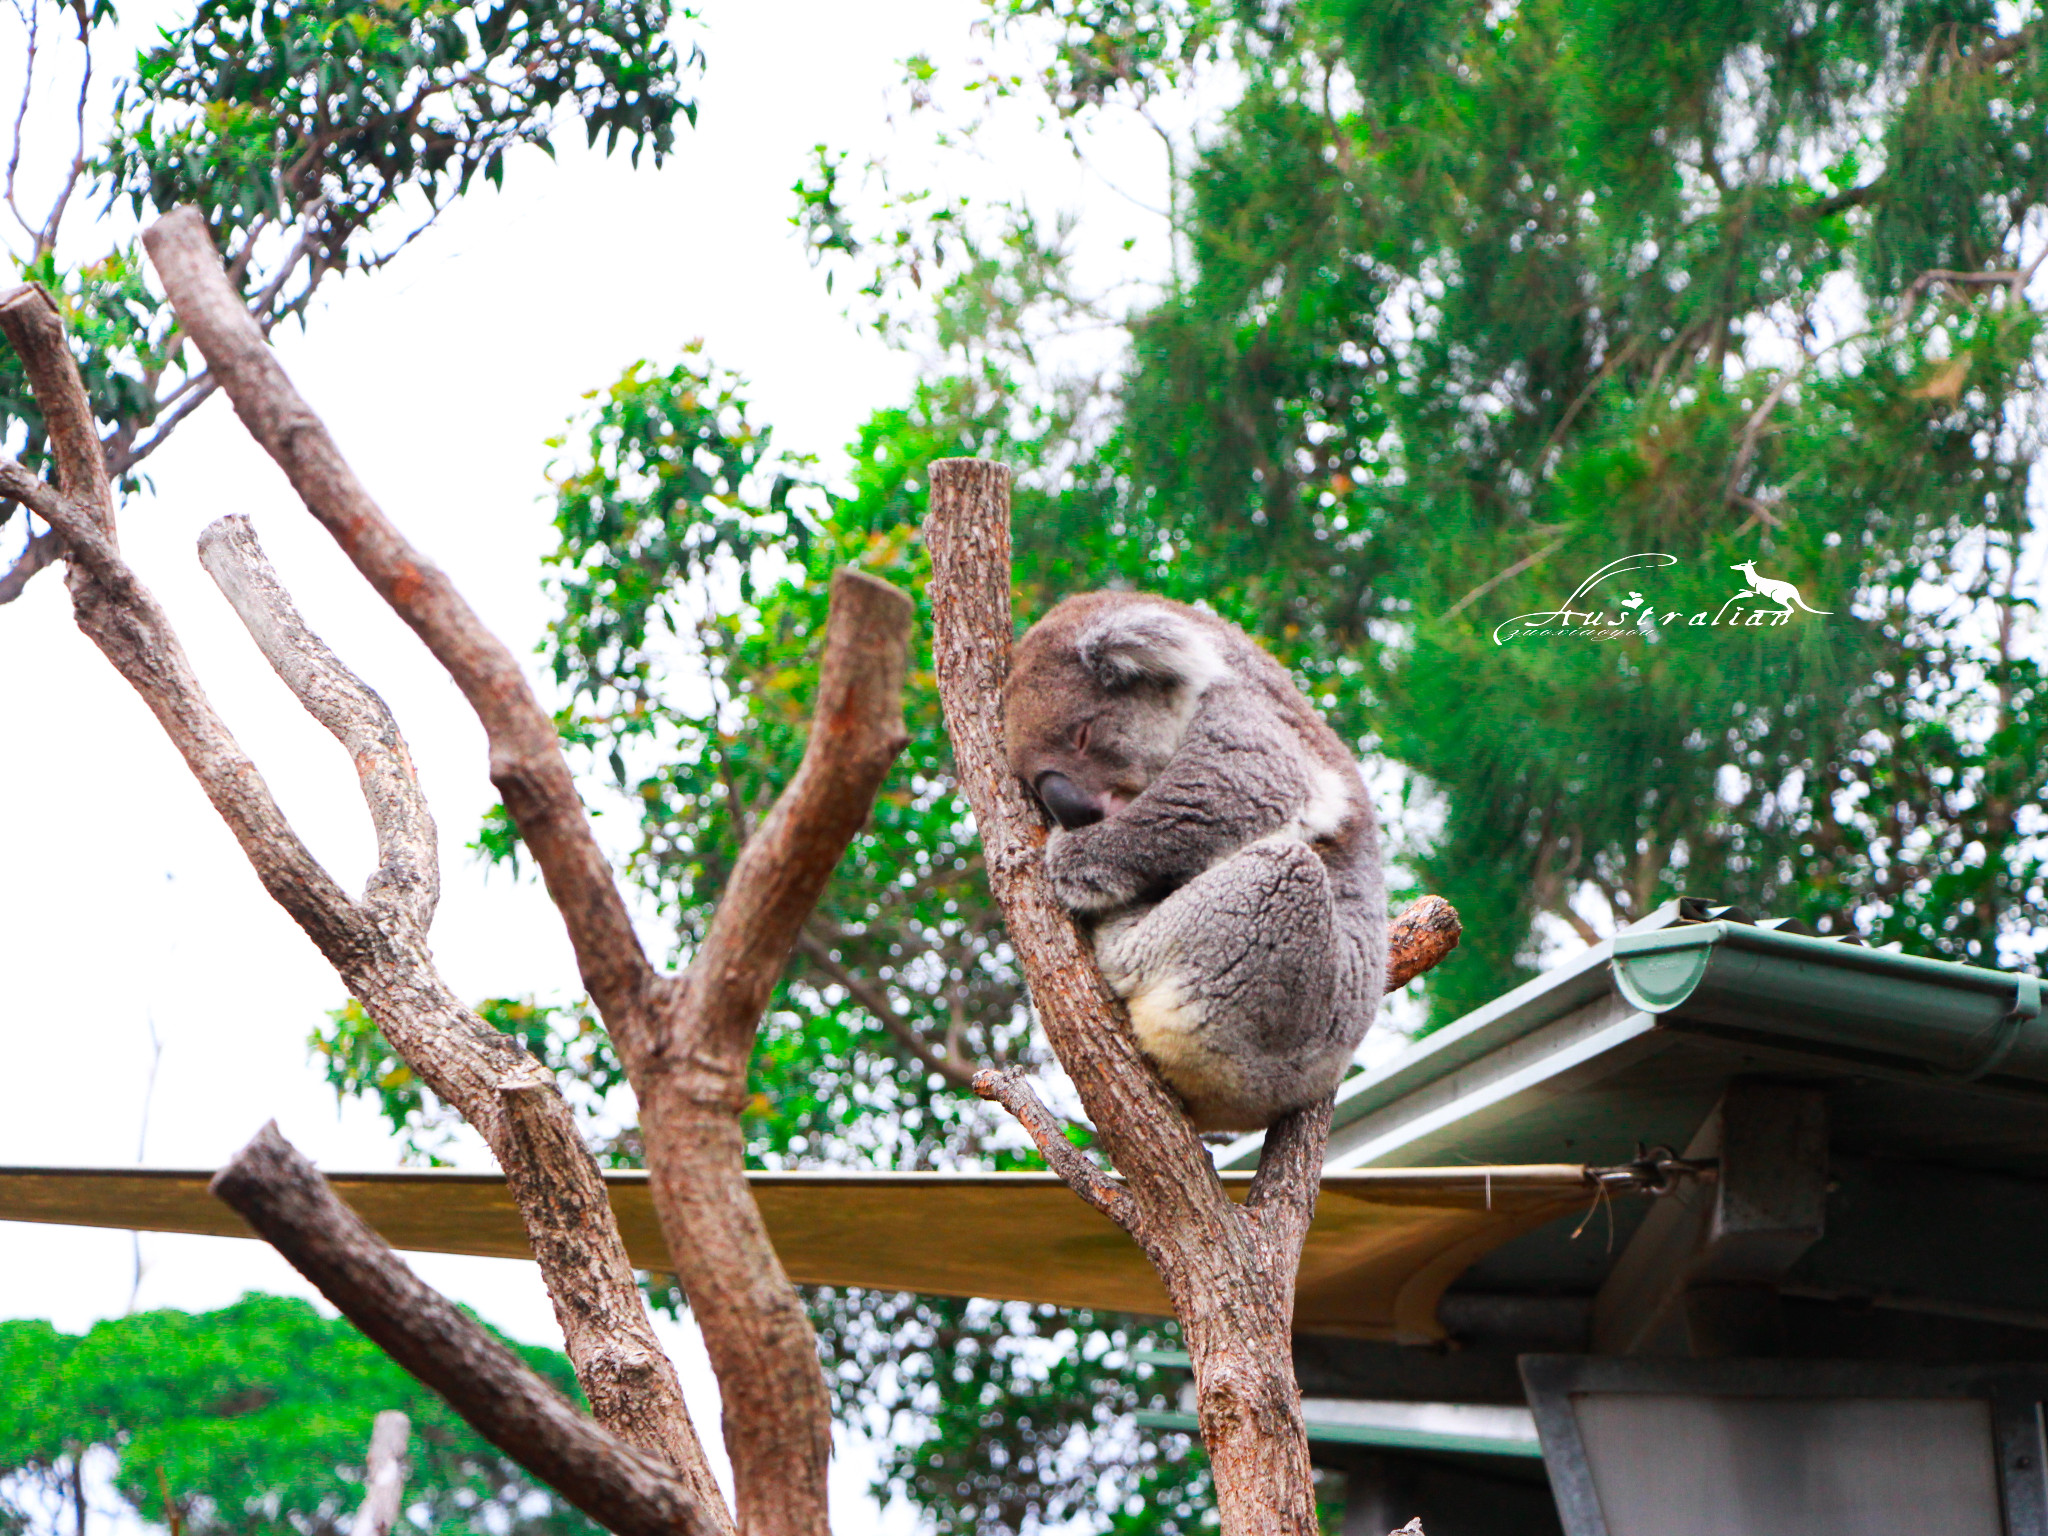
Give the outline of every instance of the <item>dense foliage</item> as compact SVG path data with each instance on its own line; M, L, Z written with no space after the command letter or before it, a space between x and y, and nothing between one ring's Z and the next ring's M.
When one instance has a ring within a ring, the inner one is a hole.
M1328 0L1296 7L1061 6L1063 107L1172 87L1132 35L1184 68L1200 49L1225 49L1245 83L1188 186L1189 282L1136 322L1121 441L1132 521L1203 552L1267 635L1299 634L1372 672L1349 727L1402 767L1442 820L1417 873L1464 914L1469 941L1435 987L1440 1019L1497 994L1567 928L1588 939L1686 889L1980 964L2028 963L2043 927L2043 719L2036 600L2022 548L2042 423L2040 317L2023 294L2047 245L2048 42L2038 17L1977 4L1677 5L1646 27L1636 7L1534 0L1506 8L1366 8ZM1797 584L1828 617L1760 628L1660 624L1645 634L1619 606L1636 589L1662 612L1722 611L1745 559ZM1496 638L1501 620L1559 608L1577 583L1614 558L1654 550L1680 564L1599 588L1586 602L1626 621L1621 635Z
M511 1536L588 1536L597 1529L483 1441L437 1397L394 1364L344 1320L324 1318L302 1300L252 1294L214 1313L152 1311L100 1322L83 1335L67 1335L40 1321L0 1322L0 1531L69 1528L75 1515L38 1523L35 1517L73 1504L81 1459L107 1454L115 1463L111 1484L132 1517L202 1536L330 1536L347 1530L362 1496L362 1470L375 1415L394 1408L411 1418L406 1529L429 1532L496 1531ZM524 1360L572 1398L577 1394L572 1370L556 1351L514 1345Z

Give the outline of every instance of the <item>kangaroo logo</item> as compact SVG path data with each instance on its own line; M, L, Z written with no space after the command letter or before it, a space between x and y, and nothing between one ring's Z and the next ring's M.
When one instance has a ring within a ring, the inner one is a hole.
M1825 615L1833 611L1812 609L1802 598L1795 584L1789 581L1758 575L1754 561L1744 561L1730 567L1744 573L1748 588L1760 596L1769 598L1780 605L1779 611L1788 615L1794 611L1794 607L1816 615Z

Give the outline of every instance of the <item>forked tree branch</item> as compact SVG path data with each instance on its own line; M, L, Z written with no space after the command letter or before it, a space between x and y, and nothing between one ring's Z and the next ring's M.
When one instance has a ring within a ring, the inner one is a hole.
M537 1060L458 1001L439 975L425 941L440 883L435 827L398 725L385 704L306 626L245 519L231 516L212 525L201 538L201 558L281 680L352 756L377 836L380 863L349 915L355 943L350 952L328 956L404 1059L483 1136L507 1174L574 1363L599 1419L630 1443L668 1459L722 1522L724 1504L682 1400L679 1380L654 1336L598 1170L551 1076Z
M491 776L537 864L569 931L584 984L616 1034L644 1020L643 997L656 979L583 809L553 727L508 648L487 629L444 573L416 550L370 497L318 417L285 374L225 273L199 210L182 206L145 231L144 242L179 319L252 436L281 467L300 497L375 589L424 641L479 716L491 745ZM622 1052L646 1044L621 1038Z
M1098 1168L1067 1137L1064 1124L1046 1108L1025 1074L984 1069L973 1076L972 1090L1008 1109L1030 1136L1051 1169L1082 1198L1133 1232L1140 1218L1125 1184ZM1292 1218L1305 1222L1313 1213L1312 1197L1304 1206L1298 1197L1304 1189L1311 1194L1319 1180L1319 1157L1328 1132L1328 1104L1282 1121L1274 1130L1274 1155L1263 1156L1245 1204L1259 1210L1293 1196ZM1461 929L1454 909L1443 898L1431 896L1418 899L1390 923L1387 992L1392 992L1440 962L1458 942ZM1303 1159L1313 1154L1318 1167L1305 1168Z
M630 1442L669 1459L722 1520L722 1498L688 1419L674 1370L656 1340L594 1161L575 1134L571 1113L539 1062L464 1006L437 973L424 934L439 871L432 830L403 743L383 706L304 626L246 530L222 532L210 542L211 561L276 670L356 757L380 836L380 866L361 904L344 892L300 841L254 766L212 708L161 606L124 561L114 540L111 491L103 475L97 482L98 505L46 485L11 460L0 460L0 489L31 507L65 542L76 620L152 710L275 901L301 926L424 1082L478 1129L506 1169L580 1378L600 1418ZM0 300L0 324L14 343L47 419L89 419L83 386L46 296L30 287ZM531 1167L510 1156L510 1128L500 1095L513 1089L539 1088L545 1114L558 1124L561 1158Z
M60 310L40 284L28 284L0 299L0 328L29 369L57 469L57 487L80 504L93 509L110 539L113 532L111 490L92 407L68 350ZM58 386L45 393L43 382ZM68 371L69 383L61 382Z
M583 978L639 1096L655 1204L666 1241L721 1383L741 1528L767 1536L825 1536L830 1406L803 1303L779 1266L746 1183L738 1115L757 1021L805 920L904 740L900 695L911 605L885 584L849 571L836 575L812 738L797 775L745 849L702 949L684 977L662 977L645 957L586 816L553 727L509 651L486 630L446 577L413 549L368 496L316 415L288 381L228 280L195 209L179 209L144 235L178 317L243 421L367 579L445 666L479 717L490 745L492 778L563 915Z
M563 1495L572 1505L620 1536L718 1536L724 1527L694 1490L669 1465L618 1440L579 1412L482 1326L422 1282L364 1221L335 1196L312 1165L280 1135L274 1123L266 1126L212 1181L212 1192L243 1217L385 1353L443 1398L484 1437Z
M440 894L436 826L416 779L406 743L386 703L349 670L304 622L265 556L248 518L236 515L220 519L206 529L199 542L200 559L277 675L306 709L345 748L354 764L376 836L380 862L365 891L365 903L372 912L390 902L402 918L423 931L430 923Z

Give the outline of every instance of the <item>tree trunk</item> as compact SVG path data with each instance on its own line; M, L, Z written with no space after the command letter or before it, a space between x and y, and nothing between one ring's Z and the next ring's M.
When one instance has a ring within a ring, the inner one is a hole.
M1080 932L1054 901L1042 866L1046 822L1011 774L1002 746L1001 701L1012 635L1008 472L988 461L954 459L933 463L926 540L933 560L934 662L963 792L975 814L990 880L1042 1023L1120 1177L1104 1172L1073 1145L1024 1080L1012 1073L978 1073L975 1090L1013 1110L1050 1165L1076 1192L1124 1226L1153 1262L1174 1305L1194 1366L1198 1413L1226 1536L1316 1536L1318 1522L1305 1427L1291 1361L1291 1315L1301 1249L1313 1211L1330 1121L1330 1101L1290 1114L1269 1127L1257 1172L1242 1206L1232 1202L1179 1104L1138 1050L1123 1005L1106 988ZM1397 919L1389 986L1402 984L1449 952L1458 937L1455 915L1446 903L1427 897Z

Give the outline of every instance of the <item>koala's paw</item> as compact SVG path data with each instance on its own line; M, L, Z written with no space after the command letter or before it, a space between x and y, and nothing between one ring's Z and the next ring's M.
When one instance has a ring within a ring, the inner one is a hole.
M1046 868L1055 898L1070 913L1093 916L1127 906L1135 899L1136 891L1128 876L1092 858L1087 840L1073 832L1054 828L1046 846Z

